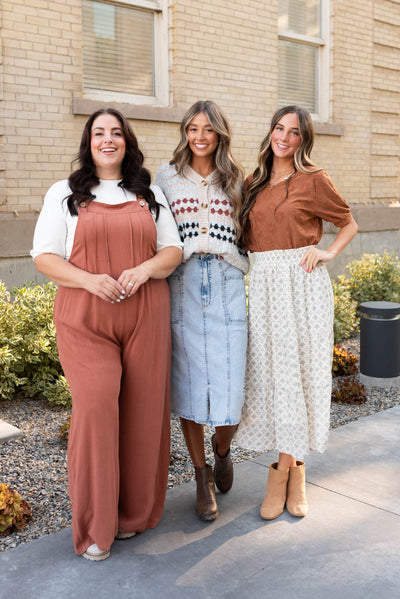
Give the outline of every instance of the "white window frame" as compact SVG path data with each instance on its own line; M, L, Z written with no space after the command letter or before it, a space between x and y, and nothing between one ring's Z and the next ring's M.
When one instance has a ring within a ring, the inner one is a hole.
M109 102L128 103L141 105L162 106L167 106L169 102L168 35L168 0L95 0L110 5L120 6L125 5L134 8L139 8L146 9L154 13L154 45L153 49L154 69L154 78L155 96L122 93L103 90L85 90L83 87L83 98L93 100Z
M319 49L318 63L319 67L317 73L318 80L317 83L317 97L319 112L311 114L313 120L318 122L325 123L329 121L330 115L329 107L330 69L330 0L321 0L320 6L321 12L321 37L317 37L307 36L286 31L278 30L278 40L299 43L315 47Z

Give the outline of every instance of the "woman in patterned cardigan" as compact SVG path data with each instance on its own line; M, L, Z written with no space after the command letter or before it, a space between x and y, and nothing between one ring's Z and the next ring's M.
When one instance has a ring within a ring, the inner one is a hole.
M230 453L230 444L240 418L244 394L244 382L247 336L247 323L244 275L248 269L248 256L237 247L236 224L242 201L242 170L231 155L230 147L231 135L228 121L218 105L208 100L196 102L186 113L180 127L181 139L173 154L173 159L159 169L155 181L167 198L178 227L184 247L183 262L170 277L172 344L173 349L172 370L171 410L180 417L187 446L194 465L197 488L196 512L199 518L210 522L218 516L214 485L223 493L231 488L233 480L233 469ZM205 463L204 424L213 425L216 431L212 438L215 461L214 476L211 466Z

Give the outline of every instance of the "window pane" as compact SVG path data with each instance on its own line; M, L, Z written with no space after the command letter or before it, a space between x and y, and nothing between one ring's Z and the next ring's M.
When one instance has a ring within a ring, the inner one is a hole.
M278 27L280 31L287 31L313 37L321 37L321 27L320 8L321 0L279 0L279 14Z
M83 0L82 6L83 14L83 62L84 72L83 77L85 90L100 90L151 96L155 96L154 82L153 47L154 16L152 12L129 7L118 6L90 0Z
M281 107L292 104L297 104L306 109L311 113L318 113L319 109L317 99L318 48L317 47L279 40L279 76L278 105Z

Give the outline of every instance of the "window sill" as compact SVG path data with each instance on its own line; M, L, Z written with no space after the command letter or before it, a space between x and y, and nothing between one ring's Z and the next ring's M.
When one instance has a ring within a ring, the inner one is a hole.
M112 107L121 112L126 118L136 120L159 121L163 122L180 123L185 113L185 109L176 107L171 108L167 107L160 107L145 105L135 105L130 103L116 102L108 102L90 99L74 98L73 103L73 114L78 115L89 116L96 111L103 108ZM337 124L327 124L315 122L314 125L315 134L319 135L340 136L344 135L344 126Z
M330 124L314 122L314 128L315 134L319 135L340 136L344 135L344 126L342 125L332 123Z
M108 102L86 99L73 98L73 115L80 115L89 116L99 109L112 107L119 111L128 119L180 123L185 112L184 108L175 108L133 105L129 103L113 102Z

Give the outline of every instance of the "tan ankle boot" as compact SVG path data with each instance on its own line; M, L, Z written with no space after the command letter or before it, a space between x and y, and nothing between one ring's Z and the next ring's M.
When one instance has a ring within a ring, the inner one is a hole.
M308 512L308 504L305 493L305 462L297 461L295 467L289 467L289 478L287 492L286 509L292 516L302 517L306 516Z
M289 473L289 469L282 471L277 470L277 462L270 465L269 469L266 494L260 510L260 516L264 519L270 520L278 517L283 511L286 499L287 485Z
M204 467L195 467L195 477L197 485L196 513L201 520L206 521L214 521L218 516L218 509L215 496L215 492L213 471L211 465L207 465Z

